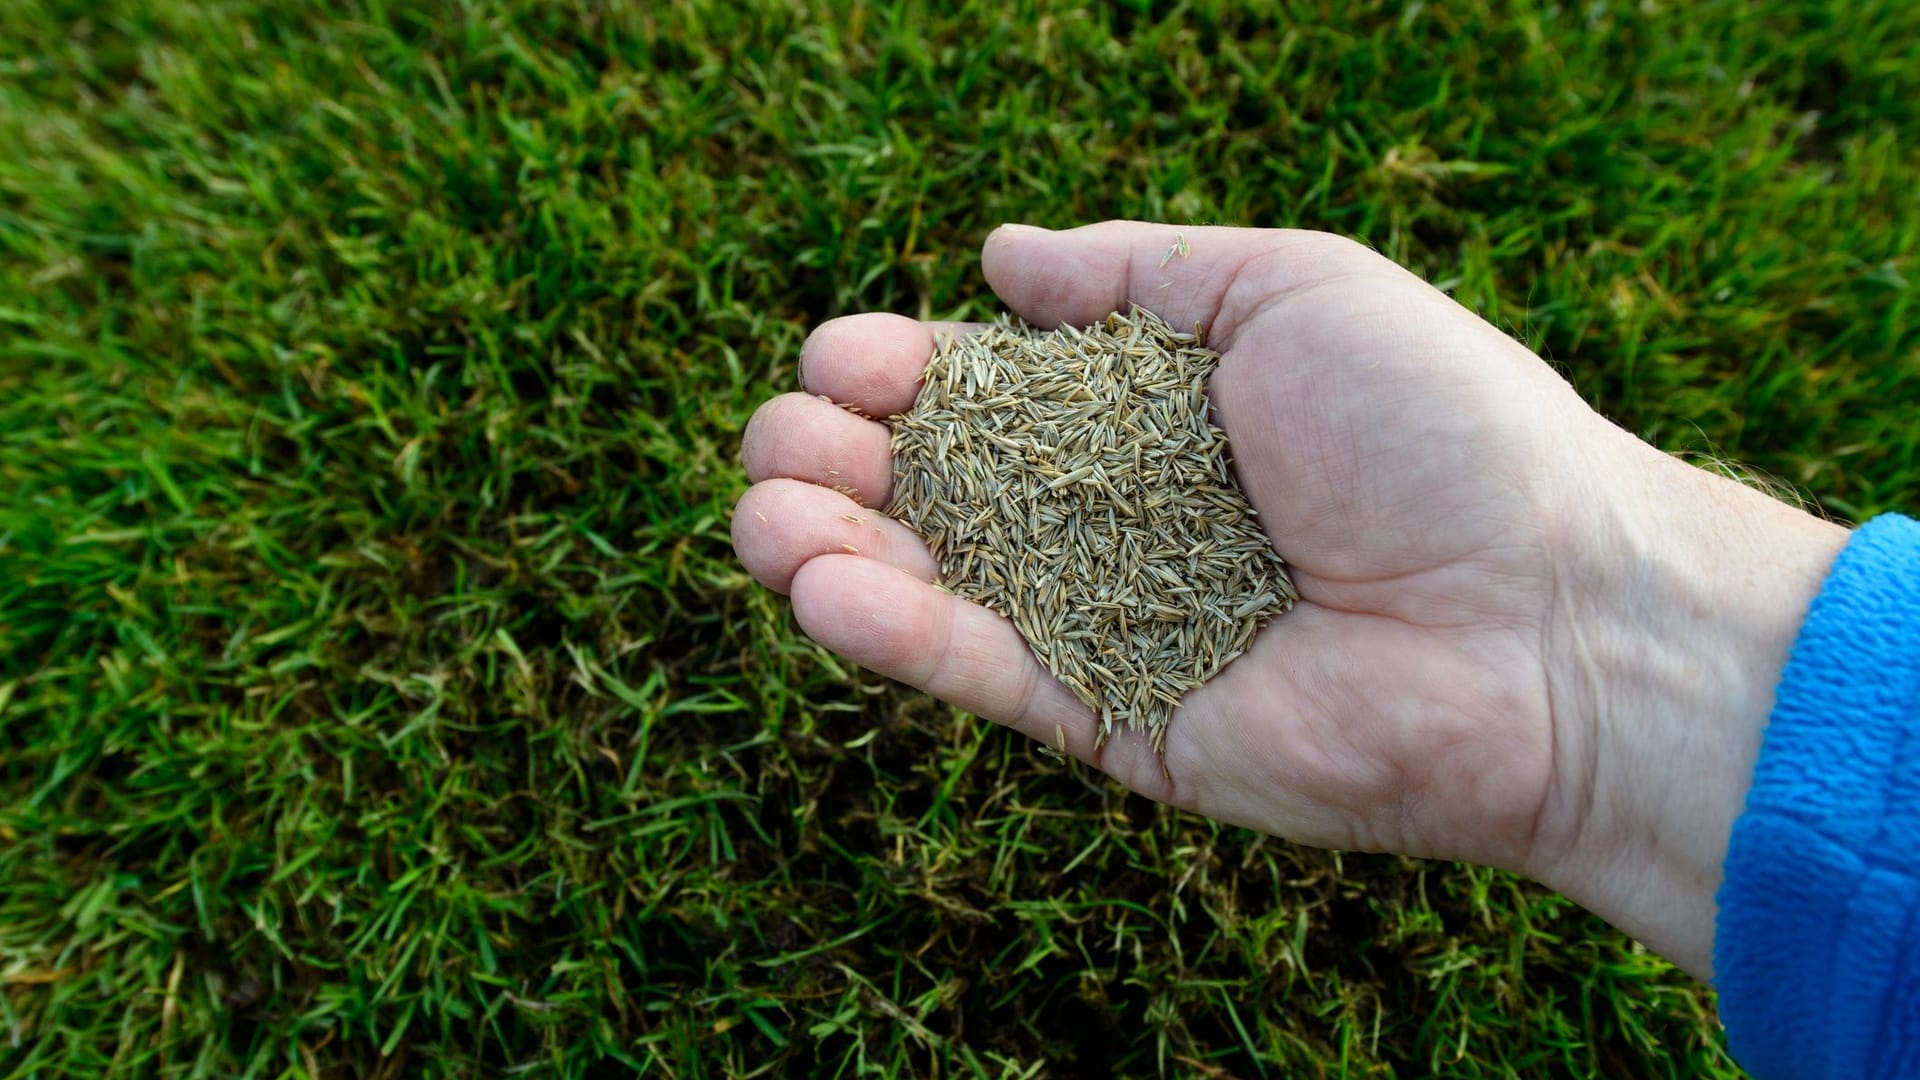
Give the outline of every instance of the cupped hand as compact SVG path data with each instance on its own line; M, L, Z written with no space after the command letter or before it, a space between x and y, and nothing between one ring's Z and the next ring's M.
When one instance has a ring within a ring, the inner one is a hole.
M1138 303L1180 328L1202 327L1223 357L1210 391L1242 485L1298 585L1301 602L1175 712L1161 759L1138 733L1098 743L1094 715L1042 668L1008 620L931 586L939 568L912 530L883 516L892 468L883 417L908 410L938 334L969 329L870 314L831 321L811 335L800 362L806 391L768 401L751 420L742 448L752 487L735 510L733 539L744 564L765 585L790 594L801 627L842 656L1072 753L1152 798L1311 845L1467 859L1513 869L1556 883L1697 972L1708 970L1712 887L1787 644L1825 565L1807 517L1660 454L1602 420L1544 362L1413 275L1362 246L1323 233L1108 223L1059 233L1011 225L990 235L982 256L987 281L1010 309L1037 326L1083 325ZM1728 514L1780 581L1727 605L1717 592ZM1692 664L1675 652L1716 633L1730 635ZM1647 834L1656 810L1699 838ZM1767 630L1739 637L1710 603ZM1647 781L1645 768L1677 772L1676 783Z

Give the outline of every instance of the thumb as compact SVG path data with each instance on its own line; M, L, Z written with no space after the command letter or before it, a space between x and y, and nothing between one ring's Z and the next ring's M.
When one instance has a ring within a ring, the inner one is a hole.
M1371 267L1385 261L1361 246L1329 234L1298 230L1184 226L1128 221L1111 221L1057 232L1028 225L1003 225L988 236L981 255L986 281L1011 310L1036 326L1086 325L1136 303L1158 315L1179 330L1205 326L1216 347L1224 345L1234 329L1266 303L1363 262Z

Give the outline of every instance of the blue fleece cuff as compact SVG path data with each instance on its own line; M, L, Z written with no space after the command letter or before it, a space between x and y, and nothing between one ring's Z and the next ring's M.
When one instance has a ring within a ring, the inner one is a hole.
M1859 529L1838 556L1799 633L1782 677L1744 814L1735 822L1718 900L1715 962L1721 1014L1735 1058L1758 1079L1920 1075L1920 523L1886 515Z

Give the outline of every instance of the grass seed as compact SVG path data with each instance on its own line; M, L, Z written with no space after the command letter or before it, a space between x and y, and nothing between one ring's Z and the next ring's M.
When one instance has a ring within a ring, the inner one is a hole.
M1007 317L978 333L946 339L937 347L911 411L891 418L894 492L887 511L922 533L938 561L946 588L1010 618L1046 668L1099 715L1102 741L1120 728L1145 731L1160 750L1176 704L1242 652L1260 625L1291 607L1296 590L1228 468L1226 436L1209 421L1206 384L1220 360L1195 333L1178 332L1152 313L1137 307L1088 327L1043 332Z

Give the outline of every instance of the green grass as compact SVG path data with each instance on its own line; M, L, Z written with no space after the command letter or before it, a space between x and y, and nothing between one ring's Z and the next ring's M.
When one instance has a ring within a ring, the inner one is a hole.
M1313 852L1147 805L1007 734L842 665L801 638L781 602L745 577L726 543L740 429L758 400L794 385L796 350L812 323L856 309L970 317L996 310L975 272L977 243L1003 219L1062 225L1114 216L1323 228L1364 238L1541 350L1605 413L1667 448L1743 459L1847 518L1914 505L1920 437L1920 8L1907 2L1547 5L1297 4L1260 18L1208 3L1100 14L1015 4L568 3L101 5L0 0L0 1076L789 1075L1732 1076L1707 992L1560 898L1496 872L1393 858Z

